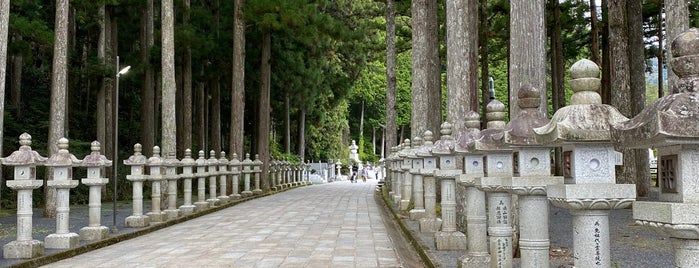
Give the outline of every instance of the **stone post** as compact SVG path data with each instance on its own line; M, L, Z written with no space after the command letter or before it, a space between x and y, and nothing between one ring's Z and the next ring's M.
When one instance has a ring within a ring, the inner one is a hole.
M4 166L14 166L14 180L6 180L6 185L10 188L17 191L17 223L16 227L17 231L16 240L9 242L3 246L3 255L5 259L17 259L34 258L44 255L44 242L33 239L32 234L33 233L32 218L33 213L32 206L33 199L32 194L33 190L41 187L43 184L43 180L36 180L36 165L45 163L46 159L31 149L31 136L26 133L22 133L19 138L20 148L9 156L0 160Z
M47 187L56 188L57 196L56 232L48 235L45 239L45 248L52 249L71 249L77 247L80 238L78 234L70 232L69 228L70 196L70 189L74 188L78 186L79 180L72 180L72 166L82 163L73 155L68 152L69 142L66 138L62 138L57 141L58 152L51 156L46 162L45 166L52 167L53 173L53 180L47 181Z
M177 206L177 181L180 177L177 173L177 169L179 165L179 160L176 159L175 152L169 152L166 158L163 162L163 166L165 167L165 174L164 179L168 180L168 208L162 212L164 212L167 220L174 220L180 216L180 212Z
M218 171L219 177L220 193L218 197L222 204L229 203L230 199L227 193L227 180L229 174L228 169L228 160L226 157L226 153L222 151L220 154L220 157L218 161L219 169Z
M281 160L276 160L275 162L276 167L276 171L277 185L278 190L282 190L285 186L283 180L283 168L281 162ZM329 167L331 171L334 171L334 166L331 164Z
M195 212L200 212L210 207L209 202L206 201L206 186L205 182L208 175L207 169L208 163L205 157L205 152L202 150L200 150L198 159L196 161L197 192L197 202L194 203L195 207Z
M253 165L254 179L254 190L252 191L253 195L257 195L262 194L262 190L260 188L261 167L263 163L259 158L259 154L255 154L255 159L252 164Z
M252 195L253 194L251 190L250 189L250 177L252 172L252 166L253 162L250 158L250 154L246 153L244 161L240 164L242 164L242 172L244 176L244 191L240 194L244 197L247 197Z
M182 173L180 177L183 179L184 204L178 208L182 214L182 216L186 216L194 213L195 207L192 203L192 180L194 177L193 168L196 164L195 160L191 156L191 149L186 149L184 158L179 162L182 167Z
M504 183L511 193L518 195L519 209L519 244L521 255L521 268L528 268L549 267L549 250L550 246L549 233L549 207L546 195L547 185L563 185L563 177L551 177L551 148L542 146L536 142L533 128L546 125L550 121L539 112L540 98L539 90L529 85L523 85L518 92L518 103L520 114L505 127L505 141L514 151L513 157L514 163L514 177Z
M333 181L335 177L334 168L334 160L332 159L328 159L327 165L328 169L328 182L332 182Z
M415 154L423 159L423 167L418 169L418 173L423 176L424 196L424 206L425 212L424 217L419 219L420 232L435 232L439 231L442 223L442 220L436 216L436 181L434 176L434 172L437 168L437 159L431 152L433 145L433 133L429 130L424 133L424 143Z
M456 153L463 158L463 172L458 179L458 183L465 188L464 193L465 197L462 197L463 215L466 219L466 228L468 248L467 254L460 257L457 263L457 267L471 268L490 267L490 256L488 249L486 206L485 192L477 188L475 182L476 178L484 177L484 171L483 154L475 152L474 143L476 139L480 136L480 117L478 113L474 111L469 111L465 116L465 125L466 129L459 134L455 148Z
M148 176L148 180L151 181L151 212L147 213L147 215L150 219L150 223L160 223L164 221L166 215L161 210L160 204L161 202L161 182L164 178L162 174L163 160L160 156L160 146L153 146L153 156L149 158L146 165L148 166L150 172Z
M336 173L336 179L334 179L338 181L341 180L341 172L342 164L340 160L338 159L336 163L336 170L335 175ZM351 168L350 169L351 171Z
M456 229L456 199L455 178L461 174L461 164L454 154L455 141L452 135L452 125L445 121L441 126L441 136L440 140L436 141L432 149L432 154L439 157L439 169L434 171L434 177L441 179L441 200L442 222L441 231L435 233L435 245L438 250L463 250L467 248L467 237Z
M278 183L276 177L276 171L275 160L274 158L270 156L269 166L268 170L270 183L270 189L274 191L279 190L277 189Z
M417 151L422 147L422 138L418 136L413 139L415 148L411 152L408 156L412 163L412 168L411 166L410 172L412 176L412 192L413 208L409 212L409 218L412 220L418 220L424 217L426 213L425 209L423 180L423 176L420 170L424 168L423 161L424 159L420 156L417 155Z
M673 267L699 267L699 190L699 128L699 119L697 102L699 87L699 53L699 29L691 28L678 36L671 44L674 57L671 61L672 69L678 78L671 92L677 92L657 100L631 120L612 125L611 133L613 141L624 148L658 148L658 164L659 196L658 201L633 201L633 217L637 225L649 228L664 236L669 237L674 251Z
M513 251L512 247L514 230L512 224L511 195L507 190L506 182L511 180L513 173L513 167L512 150L504 143L505 105L496 100L491 100L486 109L487 129L480 132L480 136L473 142L475 151L485 154L485 176L475 179L475 186L487 193L488 221L488 233L490 237L490 247L491 257L490 261L491 267L513 267Z
M241 198L241 197L239 189L239 179L241 172L240 166L241 164L236 153L234 153L230 162L229 160L229 165L231 166L232 178L232 194L230 195L230 199L232 200L236 200Z
M397 150L396 146L390 148L390 152L388 156L386 157L385 162L387 167L388 175L385 182L387 187L388 187L388 194L389 198L393 199L394 194L395 196L394 177L393 172L394 164L394 160L397 156Z
M412 196L412 175L410 174L410 170L412 167L412 161L408 157L412 150L411 143L410 139L406 139L404 142L405 149L399 155L402 160L401 167L401 171L403 175L402 180L401 198L399 203L399 207L401 211L406 211L409 207Z
M79 230L80 240L97 241L108 237L109 230L108 227L101 225L101 188L109 182L109 178L102 178L101 169L112 165L112 161L108 160L105 156L100 154L101 147L99 141L93 141L91 144L91 154L87 155L82 161L82 166L87 167L87 178L80 179L82 184L89 186L89 200L88 211L89 215L88 226L84 227Z
M393 189L394 193L393 198L393 202L398 206L400 205L400 201L402 198L402 192L403 176L401 167L403 162L401 155L402 151L405 150L404 144L401 144L395 147L396 150L395 157L393 161L393 167L394 179L393 185L394 185Z
M628 120L612 106L601 104L601 98L597 91L600 85L599 69L593 61L581 60L571 66L570 84L574 93L571 99L571 105L558 109L548 124L534 129L537 142L547 145L562 147L564 159L564 174L566 185L547 185L547 196L553 205L569 209L573 217L574 258L576 267L611 267L609 228L609 210L614 209L621 209L629 207L635 199L636 190L634 184L615 185L615 151L610 139L610 125Z
M148 176L144 174L145 166L148 160L142 153L142 145L138 143L134 145L134 154L127 159L123 161L124 165L130 166L130 175L126 175L126 179L132 182L132 215L125 219L125 223L126 227L135 228L139 228L147 226L150 224L150 218L143 214L143 182L147 180Z
M217 166L218 168L218 161L215 155L215 151L211 149L210 155L207 161L207 168L208 166L207 172L209 180L209 199L205 200L209 203L209 207L214 207L221 204L221 200L216 197L218 197L217 192L217 185L216 181L218 176Z

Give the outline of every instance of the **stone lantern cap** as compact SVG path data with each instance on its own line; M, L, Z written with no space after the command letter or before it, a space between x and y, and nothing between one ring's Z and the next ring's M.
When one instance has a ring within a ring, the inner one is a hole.
M432 157L433 155L431 151L433 147L433 134L431 131L427 130L424 134L424 140L421 146L416 149L415 154L418 157Z
M169 152L167 156L163 161L163 166L168 167L176 167L180 166L180 161L176 158L175 153L176 152Z
M411 150L411 143L410 139L405 139L403 143L402 142L401 147L397 154L399 158L406 158L408 155L409 150Z
M220 154L219 161L218 160L219 165L228 165L229 161L226 157L226 153L222 151Z
M520 108L520 112L518 116L507 124L504 131L504 138L506 143L512 146L534 146L539 145L536 140L533 128L540 127L548 124L550 120L544 116L542 114L539 110L541 97L540 96L540 90L528 84L524 84L518 91L518 105Z
M210 152L210 156L208 160L207 159L207 164L211 166L215 166L218 165L218 161L219 162L215 155L216 154L214 150L211 150Z
M594 62L584 59L575 63L570 69L571 78L570 85L574 93L571 99L571 105L559 109L554 115L548 124L534 129L536 142L544 144L560 145L566 143L589 142L598 142L611 141L610 125L629 120L611 105L601 104L601 98L598 92L601 82L599 78L599 68Z
M181 160L180 161L180 165L184 167L192 167L196 165L196 161L191 157L192 153L191 149L186 149L184 155L185 155L183 159Z
M22 133L19 138L20 148L7 157L3 158L0 158L0 162L4 165L9 166L26 166L40 164L45 162L47 158L40 156L38 152L32 150L31 145L31 136L27 133Z
M253 165L256 166L260 166L264 163L259 159L259 154L255 154L255 160L253 161Z
M675 93L659 99L654 102L635 117L627 121L612 125L612 139L623 147L638 148L650 148L658 145L693 144L699 143L699 92L699 29L693 28L679 35L672 43L673 55L672 68L679 78L673 89Z
M480 116L477 112L473 111L469 111L466 115L465 126L466 128L460 132L456 139L455 152L463 154L466 153L470 153L473 148L473 144L480 135Z
M100 153L101 148L101 144L97 141L93 141L91 144L91 153L83 158L82 162L82 166L89 167L103 167L112 166L113 161L106 159L108 158Z
M80 164L81 160L78 159L72 154L68 152L69 143L68 139L64 138L60 138L57 143L58 151L47 159L45 166L60 167L69 167L75 164Z
M435 155L449 155L453 154L456 142L452 135L452 125L448 122L444 122L441 126L440 135L441 133L441 138L435 142L432 148L431 153Z
M161 165L163 164L163 160L160 156L161 151L159 146L154 146L153 149L153 156L149 158L148 157L147 164L149 166L156 166Z
M237 153L233 153L232 158L228 163L229 165L234 166L240 166L241 164L241 162L239 161ZM277 163L277 161L273 159L272 162L273 165L276 165Z
M123 161L124 165L134 165L132 166L139 165L145 165L148 160L148 158L142 154L142 145L138 143L137 142L134 146L134 154L132 155L127 159Z
M506 125L504 121L505 115L505 105L497 100L491 100L486 107L487 112L485 117L488 121L487 125L487 129L481 131L479 136L471 145L470 149L481 151L496 151L509 150L509 148L504 141L504 129Z
M411 147L406 153L406 157L411 159L420 158L417 154L417 152L423 144L423 140L421 137L417 136L415 138L414 136L412 143L411 142Z

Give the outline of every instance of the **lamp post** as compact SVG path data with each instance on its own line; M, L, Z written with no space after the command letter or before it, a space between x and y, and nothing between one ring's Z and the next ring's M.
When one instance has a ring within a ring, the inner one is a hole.
M120 76L126 73L130 70L131 66L127 66L122 69L119 69L120 60L118 55L116 58L116 69L119 70L116 76L116 80L114 98L113 118L114 122L113 155L113 173L114 181L113 204L113 222L112 233L118 232L116 223L117 205L117 193L118 177L117 173L118 167L118 112L119 90L119 80Z

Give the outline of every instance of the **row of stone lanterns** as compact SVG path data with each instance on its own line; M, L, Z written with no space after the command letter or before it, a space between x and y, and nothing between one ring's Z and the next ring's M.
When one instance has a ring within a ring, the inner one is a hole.
M679 267L699 267L699 197L696 193L699 175L696 164L699 160L699 95L699 34L699 30L691 29L678 37L672 44L675 55L672 66L679 79L673 91L677 93L659 99L636 117L630 120L608 105L601 104L599 69L592 61L582 60L571 66L571 105L558 110L550 121L539 113L539 90L528 86L521 88L518 94L521 113L505 125L504 105L494 99L487 107L488 128L479 132L478 113L470 112L467 116L467 129L452 131L450 123L443 123L440 139L432 144L432 133L426 131L422 145L419 137L393 148L386 162L388 168L387 185L391 199L399 209L409 214L411 220L419 220L421 232L434 232L436 249L468 249L468 253L457 261L460 267L512 267L513 227L519 228L519 243L521 251L521 267L545 267L549 266L548 202L570 210L573 217L574 259L577 267L610 267L609 210L634 207L634 217L639 225L647 226L670 237L675 251L674 266ZM660 202L635 201L635 185L615 183L614 167L616 158L614 146L626 148L658 148L659 159ZM553 147L562 148L565 169L563 177L551 176L550 153ZM463 202L468 238L455 227L456 200ZM441 181L441 220L435 216L434 177ZM454 188L457 183L466 189L458 199ZM513 210L511 198L518 195L518 211ZM517 223L512 216L516 211L519 217ZM485 245L490 240L490 254Z

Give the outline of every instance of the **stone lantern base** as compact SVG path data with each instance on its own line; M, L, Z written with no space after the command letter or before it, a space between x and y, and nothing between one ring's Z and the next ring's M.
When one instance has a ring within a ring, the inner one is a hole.
M135 228L139 228L149 226L150 222L150 217L149 217L145 215L140 215L142 216L130 216L126 218L125 223L126 227Z
M179 207L180 212L182 216L184 216L188 215L193 214L195 210L195 206L193 205L183 205Z
M195 212L200 212L205 210L209 208L209 203L207 202L195 202L194 204L195 208Z
M435 233L435 245L438 250L467 250L467 239L466 235L462 233L457 231L451 232L445 232L442 231Z
M423 218L419 220L420 232L436 232L440 230L442 224L442 220L438 218Z
M180 209L171 209L173 210L168 209L163 211L164 212L166 216L164 217L168 220L173 220L179 218L181 214L179 210Z
M252 191L253 195L258 195L262 194L262 190L260 189L256 189Z
M90 226L81 228L79 232L80 240L94 241L98 241L108 237L109 232L109 228L105 226L89 227Z
M8 243L3 246L3 257L6 259L26 259L38 257L44 255L44 242L37 240L29 240L27 241L12 241Z
M476 268L489 267L490 265L490 256L486 254L487 255L481 256L473 256L469 255L465 255L459 258L457 262L457 267L460 268Z
M45 239L45 248L54 249L71 249L77 247L80 239L79 235L75 233L68 233L66 234L52 234L48 235Z

